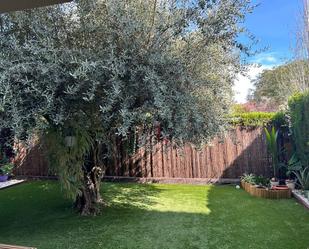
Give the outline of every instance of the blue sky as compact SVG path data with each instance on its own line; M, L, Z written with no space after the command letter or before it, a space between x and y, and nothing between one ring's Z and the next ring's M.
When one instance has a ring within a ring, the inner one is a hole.
M249 89L253 87L251 82L263 69L267 69L282 64L286 61L291 58L293 54L291 48L293 45L293 40L295 36L295 31L297 27L297 21L300 15L302 8L303 0L253 0L254 5L260 3L253 13L248 15L245 22L245 26L249 29L250 32L254 34L259 41L258 48L268 48L267 50L253 57L249 58L249 62L260 64L260 67L251 67L248 73L248 77L241 77L236 81L235 86L236 95L235 99L239 102L244 102Z

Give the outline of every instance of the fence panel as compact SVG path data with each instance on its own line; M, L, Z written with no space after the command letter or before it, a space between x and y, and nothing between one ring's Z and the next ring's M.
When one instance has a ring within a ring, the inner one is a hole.
M196 149L193 145L187 144L183 148L178 148L168 145L163 142L153 145L153 150L148 151L143 148L138 150L132 157L126 154L120 143L114 151L113 163L109 163L106 172L106 176L145 177L191 178L237 178L246 172L271 177L270 159L267 150L266 139L262 128L246 129L239 127L230 131L224 136L214 138L211 144L201 149ZM15 171L15 175L38 176L48 176L52 173L48 170L48 165L43 153L39 146L35 146L30 153L28 153L22 164Z

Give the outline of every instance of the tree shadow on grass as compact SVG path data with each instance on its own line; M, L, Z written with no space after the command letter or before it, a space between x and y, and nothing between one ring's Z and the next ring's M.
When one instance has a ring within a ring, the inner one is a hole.
M49 211L58 212L71 210L73 215L75 213L72 207L73 205L73 200L66 199L60 188L60 184L56 181L35 181L26 183L4 190L0 191L0 208L1 212L0 215L7 214L14 214L15 217L21 219L28 214L28 216L35 213L45 212ZM109 207L124 208L146 208L156 203L154 197L156 196L162 191L153 185L147 184L142 184L124 183L118 184L106 183L102 183L101 190L102 196L108 204Z
M188 213L165 211L158 211L152 208L157 204L157 197L167 189L151 184L114 184L106 183L102 184L103 194L109 204L103 211L102 215L95 217L82 217L73 212L71 208L71 202L61 197L58 184L54 183L35 182L28 184L24 184L0 193L0 213L0 241L4 243L55 249L53 248L91 249L102 248L106 249L123 248L144 248L175 248L194 249L207 242L207 238L199 232L203 226L203 215L198 213ZM174 193L180 198L187 198L186 191L182 197L179 191ZM190 185L185 188L190 190Z
M155 204L155 196L161 191L152 185L140 184L119 184L103 183L101 188L103 197L109 205L102 210L102 215L95 217L81 217L73 208L73 200L66 199L61 191L60 184L55 181L35 181L26 183L4 190L0 191L0 237L12 228L28 229L28 231L34 232L55 226L57 222L66 220L70 223L79 220L83 221L98 219L104 219L106 213L114 209L117 210L121 209L126 210L142 209L146 209Z
M154 186L156 185L147 184L125 183L118 184L102 183L102 192L103 197L110 207L117 208L122 208L137 209L135 208L143 209L147 209L156 203L155 197L159 195L162 190Z

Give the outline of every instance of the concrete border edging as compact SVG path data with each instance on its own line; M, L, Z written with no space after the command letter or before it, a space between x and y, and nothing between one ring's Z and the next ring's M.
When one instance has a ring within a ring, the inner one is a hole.
M293 197L301 204L307 209L309 210L309 200L302 195L297 191L293 190L295 191L292 191Z
M125 182L148 183L155 183L178 184L193 184L197 185L216 184L240 184L240 182L239 178L176 178L154 177L150 177L146 178L142 177L132 177L112 176L104 176L102 180L102 181L113 182ZM57 180L57 176L22 176L22 175L17 177L18 179L47 180Z

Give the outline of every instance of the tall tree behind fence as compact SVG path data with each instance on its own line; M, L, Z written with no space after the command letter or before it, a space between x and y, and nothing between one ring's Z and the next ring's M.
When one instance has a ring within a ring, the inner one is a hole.
M234 130L229 131L225 136L215 138L211 144L201 149L197 149L191 145L187 145L181 148L177 148L169 145L163 142L154 145L152 150L140 149L132 156L128 155L120 143L115 149L112 162L107 165L106 176L154 177L179 178L237 178L244 173L254 173L258 175L271 176L271 170L264 132L262 128L246 129L239 127ZM16 175L35 176L48 176L52 174L48 169L48 165L39 146L35 146L32 150L26 157L16 171Z

